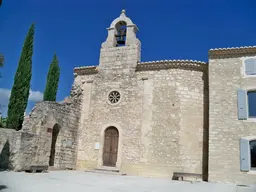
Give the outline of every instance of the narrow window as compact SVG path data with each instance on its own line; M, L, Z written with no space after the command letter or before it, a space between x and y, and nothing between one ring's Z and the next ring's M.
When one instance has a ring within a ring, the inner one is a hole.
M247 101L246 103L247 97L247 91L246 91L242 89L238 89L237 92L237 97L238 113L238 118L239 120L243 120L247 119Z
M256 118L256 91L249 91L247 92L248 102L248 117L251 118Z
M256 169L256 140L252 140L251 142L250 140L250 149L251 163L251 169Z

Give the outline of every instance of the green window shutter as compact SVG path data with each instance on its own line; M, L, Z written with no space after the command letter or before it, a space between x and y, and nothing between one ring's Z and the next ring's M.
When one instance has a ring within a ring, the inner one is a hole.
M250 149L249 140L245 139L240 139L240 170L243 171L249 171L250 169L251 162L250 161Z
M238 89L237 93L237 97L238 113L238 119L241 120L247 119L247 103L246 105L247 101L246 103L247 92L246 91L242 89Z

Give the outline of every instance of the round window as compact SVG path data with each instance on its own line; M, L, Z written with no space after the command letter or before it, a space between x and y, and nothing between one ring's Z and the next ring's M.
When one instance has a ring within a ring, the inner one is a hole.
M121 97L121 94L117 91L111 91L108 96L108 99L111 104L115 104L119 102Z

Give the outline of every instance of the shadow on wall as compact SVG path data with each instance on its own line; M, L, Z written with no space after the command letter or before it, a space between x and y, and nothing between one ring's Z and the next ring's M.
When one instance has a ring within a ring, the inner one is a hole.
M7 140L0 154L0 171L6 170L9 169L10 161L10 145L8 140ZM0 189L1 191L1 187Z
M5 185L0 185L0 191L7 188L7 186Z

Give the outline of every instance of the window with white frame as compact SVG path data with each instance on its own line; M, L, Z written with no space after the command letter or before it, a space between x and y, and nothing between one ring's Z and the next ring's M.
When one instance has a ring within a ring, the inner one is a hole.
M238 89L238 99L237 97L238 105L238 119L241 120L245 120L249 118L255 118L256 120L256 90L248 91L242 89Z
M251 76L252 75L256 75L256 58L251 58L247 59L244 61L245 75Z
M241 171L245 171L256 170L256 137L253 138L253 140L251 136L250 137L246 137L241 139L240 142L240 167Z

